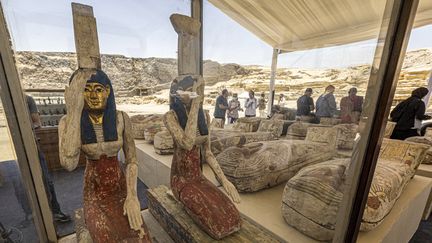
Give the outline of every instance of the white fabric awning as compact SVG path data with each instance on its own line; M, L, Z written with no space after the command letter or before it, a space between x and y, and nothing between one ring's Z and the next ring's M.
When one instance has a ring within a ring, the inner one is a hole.
M297 51L339 45L377 38L381 24L386 0L209 0L212 4L272 47L285 51ZM417 27L432 24L432 0L420 0L414 26Z

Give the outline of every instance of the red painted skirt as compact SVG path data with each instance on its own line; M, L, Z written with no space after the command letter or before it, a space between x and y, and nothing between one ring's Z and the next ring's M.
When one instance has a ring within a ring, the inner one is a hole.
M146 234L143 238L139 239L139 231L135 231L130 228L127 216L123 215L123 208L127 193L125 176L116 157L111 157L101 156L99 160L87 160L84 185L84 210L85 222L94 243L143 242L151 242L149 234L145 224L142 226Z
M200 151L198 147L194 147L192 150L188 151L176 147L175 149L171 171L171 187L174 195L184 206L186 211L198 226L215 239L221 239L239 230L241 226L241 221L239 213L232 201L221 191L213 184L205 178L202 174L200 166Z

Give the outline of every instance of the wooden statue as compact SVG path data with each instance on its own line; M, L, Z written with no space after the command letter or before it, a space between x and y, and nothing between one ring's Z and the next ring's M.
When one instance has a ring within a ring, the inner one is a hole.
M179 36L179 77L173 82L170 93L171 97L170 111L165 114L164 119L165 125L173 137L174 143L174 154L171 169L171 188L175 198L182 203L186 211L198 226L212 237L216 239L220 239L240 229L241 223L239 212L229 198L213 184L202 175L201 166L203 157L214 172L229 196L236 202L240 201L238 193L234 186L227 180L209 147L208 128L208 120L201 107L203 97L204 81L201 76L196 75L196 57L191 46L199 30L200 24L192 18L180 15L171 15L171 21Z
M116 110L114 95L110 79L100 68L100 58L98 49L96 28L92 8L88 6L72 3L74 19L75 35L77 48L79 69L72 75L69 86L65 91L65 100L68 114L61 119L59 126L59 136L60 160L63 167L70 171L74 170L78 164L80 152L84 153L87 159L84 182L84 214L85 222L93 242L150 242L150 237L140 213L140 204L137 197L137 164L134 141L132 136L130 120L126 113ZM126 160L125 174L117 158L119 149L123 149Z

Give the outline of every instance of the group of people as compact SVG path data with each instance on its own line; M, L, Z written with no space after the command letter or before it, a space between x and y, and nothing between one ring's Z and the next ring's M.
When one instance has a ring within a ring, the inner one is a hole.
M335 116L337 109L336 100L334 95L335 87L332 85L330 85L325 88L325 92L319 96L315 105L312 97L313 91L311 88L307 88L304 93L297 101L297 117L313 117L318 121L322 118L331 118ZM342 98L340 102L340 117L342 123L358 123L360 119L360 115L362 111L363 101L363 97L357 95L357 89L354 87L348 91L348 96Z
M221 95L217 97L215 106L214 115L215 118L220 119L225 123L225 119L226 115L230 124L234 123L239 117L239 111L244 111L246 117L256 117L256 111L258 108L260 117L265 117L265 113L266 105L267 101L265 99L265 95L263 92L258 100L255 97L254 91L249 91L249 96L246 100L244 105L244 109L243 109L236 93L232 94L232 98L228 103L228 97L229 93L227 89L223 89Z
M414 90L409 98L403 101L394 108L390 115L391 119L396 125L391 137L393 139L399 139L403 140L409 137L420 135L421 121L431 119L431 116L425 114L426 109L425 104L422 100L429 92L427 88L421 87ZM249 96L245 102L244 109L242 108L237 94L233 93L233 97L228 103L228 90L224 89L216 101L216 105L213 117L221 119L225 122L226 115L230 124L235 122L239 117L239 111L245 111L245 117L255 117L258 108L260 117L265 117L267 103L263 92L257 101L254 91L249 91ZM335 117L337 109L336 99L334 93L336 88L330 84L314 103L312 96L313 92L312 88L307 88L302 96L297 99L297 107L296 116L300 119L303 117L309 117L309 120L319 122L321 118L331 118ZM348 90L348 95L340 100L340 115L341 123L359 123L363 106L363 97L357 95L357 88L354 87ZM278 103L279 106L284 107L286 102L285 96L281 93Z

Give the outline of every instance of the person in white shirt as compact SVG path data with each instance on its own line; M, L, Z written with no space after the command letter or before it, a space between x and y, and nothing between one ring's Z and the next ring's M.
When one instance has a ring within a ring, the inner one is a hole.
M250 90L252 91L249 91L249 98L246 100L245 105L245 117L256 117L257 101L255 97L254 96L254 91Z
M278 102L278 104L281 108L285 107L286 102L284 94L280 94Z

